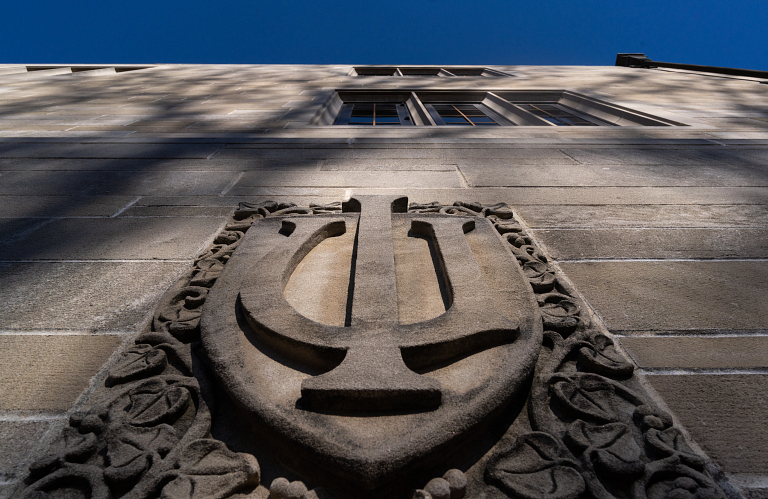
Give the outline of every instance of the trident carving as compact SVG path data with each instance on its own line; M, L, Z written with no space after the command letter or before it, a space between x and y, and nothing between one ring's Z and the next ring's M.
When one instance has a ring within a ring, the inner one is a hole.
M351 322L347 327L323 325L300 315L286 302L283 292L290 276L307 253L324 239L344 233L350 216L300 217L282 220L281 234L286 236L253 268L260 286L240 290L239 298L243 315L259 337L284 355L327 370L324 374L305 379L301 385L302 404L312 409L338 411L427 410L440 405L442 394L438 381L413 371L437 365L480 350L514 341L519 331L518 326L498 312L465 235L472 230L494 230L489 221L471 217L422 215L412 216L411 231L431 238L439 256L450 298L450 306L445 313L433 319L414 324L399 325L392 229L392 215L407 212L407 198L362 196L344 203L343 212L359 212L353 269Z

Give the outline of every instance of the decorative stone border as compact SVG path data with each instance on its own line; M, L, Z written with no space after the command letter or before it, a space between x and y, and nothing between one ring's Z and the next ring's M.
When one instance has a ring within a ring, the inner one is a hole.
M634 367L616 349L613 340L591 321L577 293L536 246L507 205L484 206L473 202L450 205L410 204L409 212L486 217L509 243L536 296L545 329L544 341L535 372L527 405L531 431L517 436L512 444L497 444L484 464L485 496L531 499L576 499L584 496L596 499L724 499L723 493L706 469L707 459L692 450L670 416L658 409L634 375ZM138 336L90 400L89 409L72 415L68 426L46 454L33 463L20 497L43 498L49 493L80 493L83 497L141 499L159 497L172 499L244 497L241 492L264 498L267 491L260 483L260 467L253 455L231 452L224 443L211 437L213 389L200 348L199 325L202 307L208 292L253 221L261 217L341 212L341 204L300 206L268 202L257 204L241 203L211 247L194 262L194 267L161 298L150 330ZM462 499L468 490L466 474L454 468L412 493L415 499ZM276 478L268 490L274 499L320 499L332 497L323 489L308 490L302 482Z

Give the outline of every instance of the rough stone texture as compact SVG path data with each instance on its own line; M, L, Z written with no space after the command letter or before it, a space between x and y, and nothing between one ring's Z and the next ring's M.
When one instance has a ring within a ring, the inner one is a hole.
M0 144L0 157L7 158L98 158L102 159L120 158L146 158L150 159L179 158L206 158L220 150L221 146L214 144L97 144L63 144L40 142L18 142Z
M640 165L604 166L600 165L518 166L513 163L498 167L472 166L460 163L470 185L474 187L499 186L620 186L635 187L639 186L660 187L677 186L700 187L727 186L766 186L766 173L761 169L740 169L727 165L709 168L704 168L700 165L681 166L663 165L654 166Z
M239 174L235 172L153 172L131 171L15 171L2 173L3 182L0 186L0 195L59 195L63 193L71 195L89 196L109 194L114 195L155 195L159 194L182 195L217 195L235 180Z
M432 171L447 171L454 172L457 168L455 164L446 164L446 162L438 159L416 159L411 161L405 162L400 159L390 158L384 159L329 159L323 160L320 170L325 171Z
M95 337L84 335L2 335L0 339L0 378L13 381L3 383L0 387L0 410L23 410L55 412L68 410L87 386L90 380L124 339L121 335L102 335Z
M768 440L765 428L768 423L768 399L765 386L768 381L768 376L760 374L747 375L696 375L674 376L658 375L648 376L648 380L664 399L669 407L679 418L697 444L717 463L730 472L764 474L768 466L768 457L765 452Z
M710 227L768 227L768 208L764 205L648 205L603 206L557 206L547 205L519 206L518 211L530 227L539 228L629 227L657 228L662 227L689 227L693 228Z
M163 289L187 268L189 263L157 262L152 258L191 259L219 228L215 218L241 202L258 203L268 199L321 204L362 195L407 195L413 203L508 202L556 256L575 260L560 265L611 329L644 337L623 338L639 362L686 380L685 369L760 370L761 337L733 338L743 334L766 334L765 244L768 168L768 85L725 77L714 78L682 72L610 67L497 67L523 78L366 78L364 84L380 88L415 87L520 89L566 88L629 108L685 123L687 127L496 127L480 130L438 128L376 129L305 126L333 88L360 85L361 79L347 76L351 66L175 65L89 78L20 73L3 75L0 124L0 261L0 331L29 332L57 330L134 332L145 322ZM398 286L398 317L406 322L432 317L444 306L438 274L420 271L433 268L429 244L421 238L394 246ZM335 324L347 315L343 297L322 272L319 262L339 252L323 242L288 289L293 304L307 316L317 318L337 307L326 319ZM250 496L266 498L271 480L283 474L294 488L325 498L317 484L287 473L261 455L266 479ZM720 412L716 420L737 429L741 415L765 412L757 390L739 400L739 410ZM741 458L741 450L722 438L710 454L725 471ZM438 492L445 467L411 482L418 490ZM327 308L301 296L312 284L335 305ZM768 484L768 466L752 472L749 483ZM708 376L699 385L716 399L717 376ZM541 442L534 437L509 447L524 452ZM669 342L683 345L689 354L675 357ZM468 474L468 491L486 478ZM585 263L584 258L621 258L616 262ZM0 72L18 73L23 66L0 66ZM181 478L165 495L184 491ZM712 339L683 337L690 334L718 334ZM0 443L0 451L11 455L11 444ZM701 258L732 258L736 261L705 261ZM128 262L103 262L111 258L132 259ZM254 477L244 464L246 482Z
M156 301L165 289L188 267L189 263L137 262L43 262L36 263L6 262L0 264L0 314L3 318L2 328L8 330L135 331L153 310Z
M719 369L735 369L768 368L768 336L757 337L625 337L620 339L620 343L628 352L639 367L648 368Z
M5 259L11 260L32 259L75 259L79 260L94 259L191 259L201 250L207 240L221 225L221 219L209 219L169 218L163 217L138 219L127 218L95 219L66 219L54 220L39 228L14 237L9 245L6 240L1 246Z
M370 172L348 171L349 172L298 173L286 173L248 172L235 186L230 192L233 195L240 195L249 193L249 188L265 186L305 186L328 187L371 187L388 188L431 187L457 188L462 187L459 178L455 172L415 172L411 171L397 172Z
M724 228L702 229L697 228L665 229L640 228L624 229L600 229L583 228L566 230L550 229L537 230L536 234L547 247L554 259L625 259L629 258L652 259L715 259L760 258L768 253L768 229L735 228Z
M10 196L0 196L0 218L71 217L86 217L109 216L117 212L135 199L135 197L125 196L94 196L90 197L82 196L43 196L37 195L23 196L18 194Z
M167 218L190 217L215 218L220 220L231 212L231 207L193 206L132 206L118 215L120 217L169 217Z
M33 444L44 438L51 428L53 421L43 420L18 420L14 421L0 421L0 438L3 443L3 452L0 456L0 497L3 497L2 482L8 482L20 473L24 472L23 465L31 457L43 450Z
M768 329L768 306L763 298L768 284L768 262L719 262L663 262L611 262L563 263L562 268L612 331L650 331L756 329Z

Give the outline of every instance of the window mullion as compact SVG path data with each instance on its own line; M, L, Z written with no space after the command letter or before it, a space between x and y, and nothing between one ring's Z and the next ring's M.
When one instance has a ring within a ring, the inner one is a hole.
M396 104L396 108L401 125L413 125L413 118L409 117L405 104Z
M437 126L441 126L446 125L445 121L442 118L438 112L434 109L433 105L429 104L423 104L431 117Z

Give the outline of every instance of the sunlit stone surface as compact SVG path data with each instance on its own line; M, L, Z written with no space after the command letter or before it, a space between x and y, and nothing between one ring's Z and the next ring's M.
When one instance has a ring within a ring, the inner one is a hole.
M660 408L672 413L691 437L694 451L703 451L724 474L719 485L750 497L763 497L768 489L765 407L765 360L757 354L768 329L768 247L768 86L754 79L615 67L493 66L511 77L349 77L352 66L167 65L116 73L106 71L80 76L62 71L29 73L16 66L0 66L0 335L4 370L0 380L1 415L0 497L11 496L75 413L96 403L107 376L137 334L148 330L160 298L220 233L238 202L328 203L365 195L401 195L416 203L465 201L512 206L525 229L580 294L594 321L624 347L644 383L656 391ZM308 125L336 89L359 88L362 80L369 89L519 90L562 89L688 126L333 127ZM344 234L324 241L304 258L283 289L285 299L301 316L327 326L342 326L349 319L348 300L355 226ZM444 313L449 299L428 238L410 236L401 221L393 219L397 322L406 325L434 319ZM324 478L304 477L269 460L266 450L240 462L248 497L266 497L273 479L281 478L272 493L318 487ZM458 394L473 393L496 360L493 348L427 373ZM296 403L302 380L319 373L277 365L268 373L275 398ZM437 466L423 476L403 478L437 498L443 489L458 490L462 476ZM474 454L455 466L469 475L469 491L485 479L471 468L492 458L494 441L478 439ZM236 459L226 452L247 452L256 436L238 439L236 427L220 426L213 434L232 448L215 450L218 460ZM467 240L493 287L505 286L504 280L483 266L482 249L470 231ZM223 401L213 418L238 420L241 410ZM372 442L391 434L384 424L370 432ZM178 481L164 493L180 495L186 485ZM262 482L255 486L253 460L259 460ZM525 409L514 425L527 425ZM512 493L499 485L494 497Z

